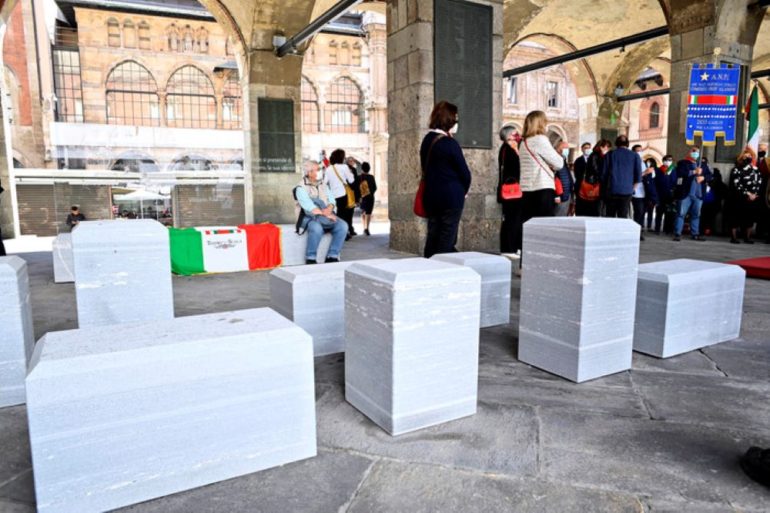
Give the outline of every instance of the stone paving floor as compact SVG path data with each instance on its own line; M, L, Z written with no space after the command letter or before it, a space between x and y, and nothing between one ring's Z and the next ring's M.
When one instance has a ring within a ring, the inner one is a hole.
M736 459L752 443L770 447L770 281L747 280L741 339L666 360L634 354L634 370L576 385L517 361L518 279L513 280L511 325L481 331L478 414L393 439L344 401L343 357L316 359L318 457L126 508L131 513L318 512L669 512L701 513L770 511L770 490L744 478ZM235 274L173 278L177 316L267 306L269 302L267 273L239 273ZM0 409L0 513L33 513L35 502L24 406ZM75 328L76 313L73 285L53 283L50 253L21 254L29 262L36 337L48 331ZM770 245L732 246L723 239L677 243L651 234L642 245L641 262L687 257L718 261L770 254ZM386 234L355 238L346 248L344 259L408 256L388 250Z

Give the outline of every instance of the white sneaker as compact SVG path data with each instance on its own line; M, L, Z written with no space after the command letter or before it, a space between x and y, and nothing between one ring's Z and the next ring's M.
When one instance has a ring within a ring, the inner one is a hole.
M516 261L520 260L521 257L519 253L502 253L501 256L503 256L507 258L512 261Z

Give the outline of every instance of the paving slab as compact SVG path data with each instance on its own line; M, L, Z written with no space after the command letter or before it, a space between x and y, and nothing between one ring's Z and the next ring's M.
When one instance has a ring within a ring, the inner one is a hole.
M296 513L338 512L351 498L373 464L372 460L364 457L340 452L321 451L316 458L290 464L144 503L116 511L123 513L218 513L233 512L266 513L288 512Z
M33 473L31 468L1 485L0 487L0 499L4 499L31 505L35 505L34 484Z
M728 427L732 426L770 434L770 381L749 382L722 377L697 375L663 374L657 372L635 371L631 377L644 397L654 419L689 423L697 425L714 425Z
M665 359L656 358L641 353L635 352L633 356L632 373L639 370L666 372L686 374L700 374L721 377L725 375L719 370L711 359L700 351L693 351Z
M590 415L568 412L543 411L541 415L541 468L543 478L552 481L654 497L658 499L690 500L721 504L727 502L741 508L760 508L766 506L768 497L766 488L747 479L738 466L738 457L751 445L757 445L768 440L764 436L731 429L706 427L699 425L663 422L651 420L613 418L601 415Z
M731 378L756 382L767 382L770 375L770 352L767 348L770 344L770 340L766 340L759 344L753 345L736 343L734 348L729 343L718 346L706 348L702 351L720 371Z
M26 408L22 406L17 406L0 409L0 483L6 483L16 478L31 468L31 455L27 430L27 419Z
M29 505L12 501L0 499L0 512L5 513L35 513L36 511L34 506Z
M439 467L391 462L379 462L375 466L348 509L348 513L403 513L481 513L500 512L537 513L557 511L561 513L582 513L590 511L600 511L604 513L643 513L642 506L638 499L629 494L581 489L558 483L549 483L481 475L475 473L459 472Z
M332 389L318 402L318 442L321 447L344 449L375 456L380 456L414 462L418 462L513 475L534 475L537 470L537 416L532 407L490 405L480 402L476 416L468 417L393 438L343 399L341 389Z

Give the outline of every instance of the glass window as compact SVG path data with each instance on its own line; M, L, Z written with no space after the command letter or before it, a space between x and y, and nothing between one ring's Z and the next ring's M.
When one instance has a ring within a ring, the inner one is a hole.
M518 104L517 89L517 77L510 77L506 82L506 99L508 103L513 104Z
M160 122L159 109L159 102L155 80L148 70L134 61L127 61L117 66L108 77L106 85L107 124L150 126L159 126Z
M362 94L357 85L350 78L342 77L334 81L331 85L329 91L325 118L327 130L334 132L353 133L365 133L366 129Z
M241 89L236 73L231 73L225 82L223 89L223 108L222 116L224 129L240 129L242 125L241 122L241 112L242 106L241 93Z
M350 65L350 48L348 42L343 42L340 46L338 64L345 66Z
M123 35L124 47L129 48L135 48L137 45L137 37L136 28L134 24L131 20L125 20L123 27Z
M649 128L659 128L660 124L660 106L656 101L650 106L649 119Z
M188 24L183 30L183 52L194 52L194 40L192 28Z
M208 77L200 70L193 66L189 65L181 68L174 73L169 80L167 87L167 96L168 126L183 128L216 128L216 102L213 85Z
M316 91L312 84L304 77L302 77L301 92L302 120L302 128L304 132L311 133L315 133L319 131L319 112L318 99Z
M111 47L121 47L121 41L120 26L118 21L114 18L110 18L107 23L108 33L108 45Z
M54 82L56 93L56 121L83 123L83 108L79 54L77 49L53 49Z
M548 81L546 86L547 106L550 108L556 108L559 106L558 91L558 83L554 81Z
M338 63L337 44L334 40L329 43L329 53L328 51L329 59L329 64L332 65L337 65Z
M359 43L353 44L352 57L352 65L357 67L361 67L362 51L362 47Z
M150 49L151 45L150 32L150 27L148 23L143 21L138 24L139 44L139 48L144 50Z

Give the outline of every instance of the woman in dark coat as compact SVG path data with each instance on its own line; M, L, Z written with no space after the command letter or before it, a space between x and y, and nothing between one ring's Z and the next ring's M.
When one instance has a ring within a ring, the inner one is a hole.
M470 188L471 174L460 146L453 136L457 132L459 119L457 106L442 100L434 108L430 118L430 132L424 137L420 150L420 159L425 181L423 202L428 218L428 230L424 253L425 258L429 258L435 254L457 252L455 247L460 220L463 212L465 198Z
M501 254L510 255L520 253L522 245L522 235L521 198L515 199L502 199L502 185L507 184L518 184L520 179L520 167L518 151L518 135L514 127L507 125L502 128L499 134L502 143L498 156L498 168L497 201L502 205L503 217L500 235Z
M754 157L752 149L746 148L738 158L737 164L730 173L728 204L726 209L728 213L729 224L731 231L731 243L738 244L738 230L742 231L744 242L750 244L754 243L751 237L752 228L756 220L760 187L760 176L758 171L753 165Z
M611 149L611 144L609 140L603 139L596 143L591 154L588 158L587 162L580 171L576 170L575 182L576 200L576 206L575 215L580 216L599 217L601 203L600 199L603 190L598 197L593 199L586 198L585 194L581 193L581 188L584 181L592 185L596 185L601 183L604 156Z
M375 200L374 195L377 189L377 185L374 176L370 174L371 166L367 161L361 165L362 173L359 177L358 187L360 196L360 206L362 213L362 221L365 235L370 236L369 226L370 226Z

